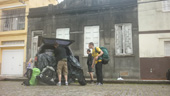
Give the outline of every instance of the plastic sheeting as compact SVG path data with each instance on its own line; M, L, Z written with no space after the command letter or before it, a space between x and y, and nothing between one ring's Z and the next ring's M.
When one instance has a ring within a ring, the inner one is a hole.
M37 78L44 83L48 84L49 85L56 85L56 84L58 81L58 77L56 71L57 66L57 62L55 57L47 54L46 53L42 53L37 55L38 60L36 66L38 68L41 70L41 73L39 77ZM68 68L68 82L70 83L74 82L77 77L79 83L82 85L86 85L86 83L83 71L81 68L80 64L77 59L73 56L72 55L68 55L68 62L67 60ZM63 76L62 81L63 84L65 81ZM71 51L69 50L67 49L67 51Z
M56 70L55 66L56 68L56 60L54 56L50 56L44 53L40 54L38 56L37 68L39 68L42 72L43 68L45 68L47 66L51 66L55 68Z
M41 73L39 77L38 75L38 80L39 80L49 85L56 85L56 78L57 80L56 76L57 76L55 71L53 67L48 66L44 68Z

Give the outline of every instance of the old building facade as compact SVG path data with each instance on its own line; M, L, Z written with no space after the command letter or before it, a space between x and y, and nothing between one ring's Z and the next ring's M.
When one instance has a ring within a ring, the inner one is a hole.
M26 68L26 54L27 36L27 27L28 21L27 17L29 12L29 8L33 8L45 6L49 4L53 4L55 5L57 4L56 0L14 0L0 0L0 75L7 76L23 76L24 73Z
M75 43L70 46L75 56L79 56L80 62L86 76L87 76L87 66L86 62L87 58L86 50L88 49L88 42L94 42L96 46L102 46L106 47L109 51L110 61L108 65L103 65L103 76L110 78L117 78L120 74L124 78L130 78L139 79L140 77L139 51L138 36L138 15L137 0L65 0L56 6L50 5L46 7L30 9L30 12L28 18L28 27L27 58L34 57L37 50L37 48L35 48L33 43L37 36L41 36L51 38L59 38L66 39L75 40Z
M141 74L141 78L144 79L166 79L166 71L167 73L169 68L170 70L170 22L170 0L153 2L148 2L148 0L139 0L139 11L138 9L139 17L139 36L140 54Z

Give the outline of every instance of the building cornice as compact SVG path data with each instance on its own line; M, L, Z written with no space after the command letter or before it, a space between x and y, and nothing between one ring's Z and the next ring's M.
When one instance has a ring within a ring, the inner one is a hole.
M21 1L19 0L2 0L1 2L0 0L0 5L10 4L13 3L17 3ZM30 1L28 0L20 0L24 2L26 1Z
M4 32L0 32L0 36L8 36L11 35L9 36L16 35L26 35L28 33L24 30L19 30L15 31L10 31Z
M170 33L170 30L153 30L151 31L139 31L139 34L155 34L166 33Z

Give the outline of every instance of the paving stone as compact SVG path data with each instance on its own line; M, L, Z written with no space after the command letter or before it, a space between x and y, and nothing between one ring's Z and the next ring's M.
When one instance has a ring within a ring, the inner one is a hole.
M34 86L24 86L20 84L23 82L5 81L0 81L0 96L170 96L170 84L105 84L102 86L100 86L89 84L85 86L81 86L78 84L72 84L68 86L60 86L62 87L56 86L46 86L42 85Z

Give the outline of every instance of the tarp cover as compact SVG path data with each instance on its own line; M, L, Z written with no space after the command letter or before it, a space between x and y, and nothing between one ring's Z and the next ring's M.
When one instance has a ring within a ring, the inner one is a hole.
M56 61L54 56L50 56L44 53L40 54L38 56L37 68L39 68L42 72L43 68L45 68L47 66L51 66L55 68L56 66Z

